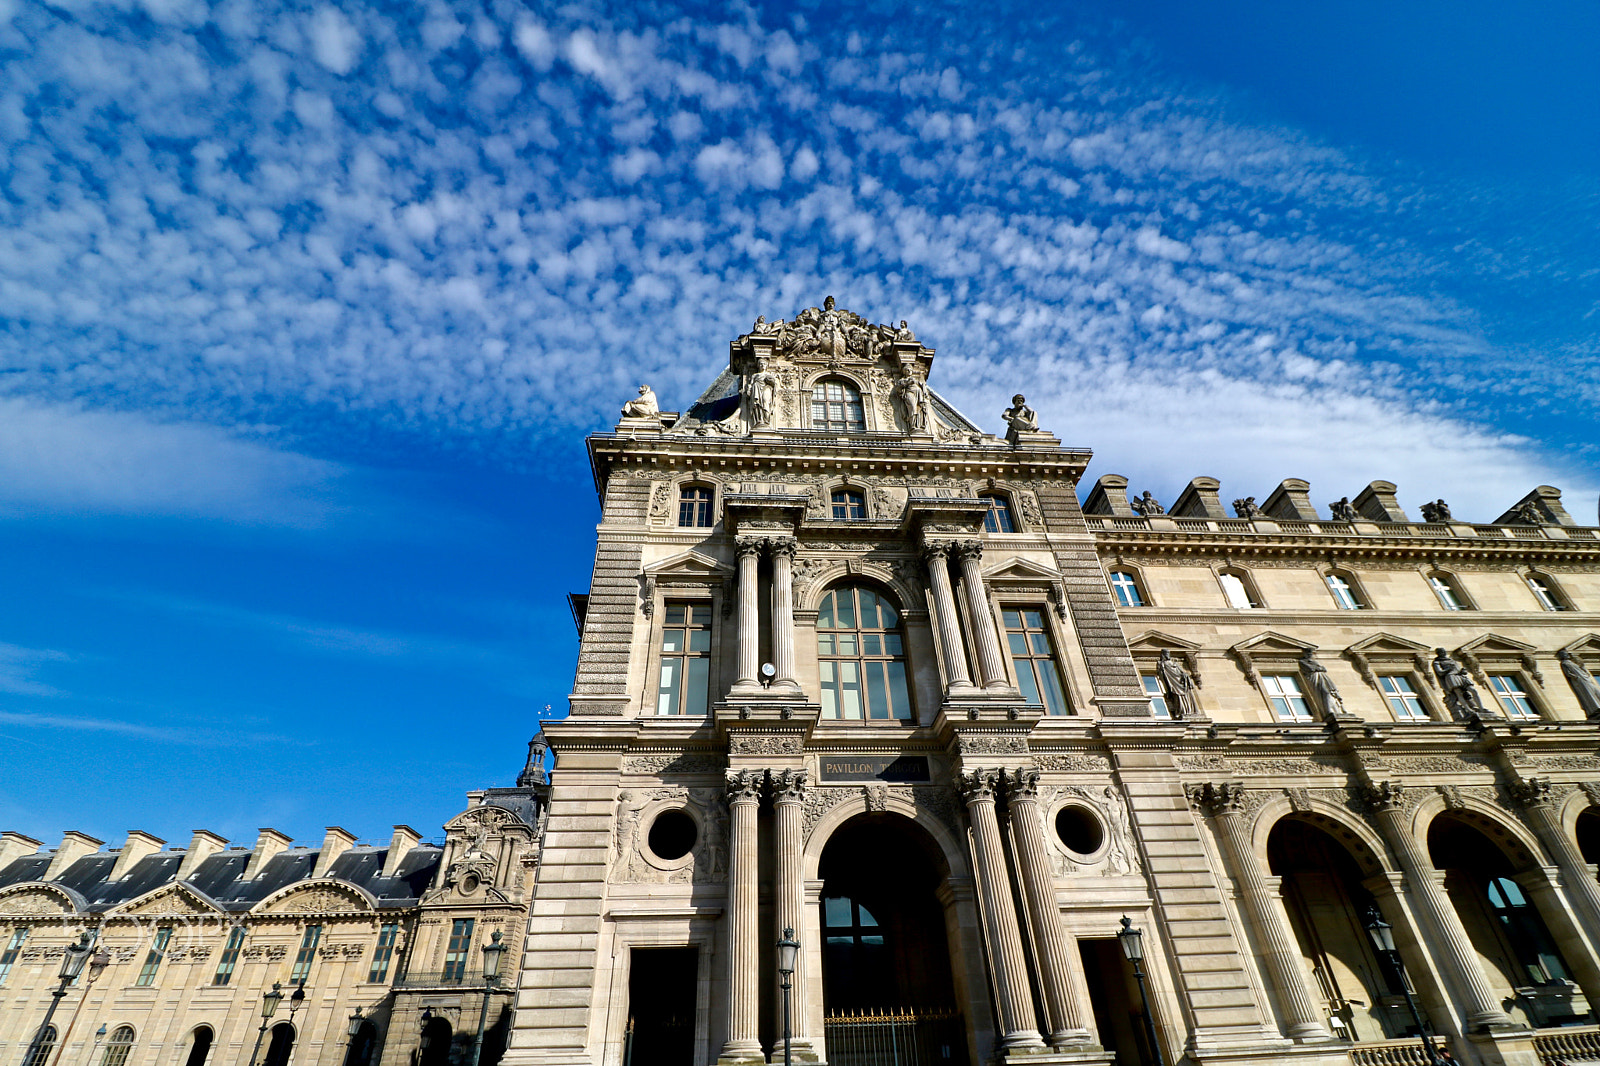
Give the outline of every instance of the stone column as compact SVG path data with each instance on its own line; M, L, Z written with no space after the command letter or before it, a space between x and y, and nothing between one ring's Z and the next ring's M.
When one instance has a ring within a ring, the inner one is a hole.
M736 540L738 563L738 677L733 688L734 692L746 694L760 691L759 678L759 620L758 575L759 558L763 543L760 538L741 537Z
M809 1031L807 999L805 927L806 887L803 872L803 824L805 791L807 784L805 771L786 770L773 775L776 870L773 935L769 939L775 945L787 929L792 929L802 948L797 954L796 970L791 979L792 1046L795 1058L803 1062L818 1060ZM777 1017L781 1023L782 989L775 989Z
M934 595L934 614L944 652L947 677L946 693L963 692L972 688L967 668L966 649L962 639L957 610L948 569L948 557L951 545L947 543L931 543L924 548L923 555Z
M1457 987L1457 1003L1464 1016L1465 1027L1469 1032L1522 1028L1500 1006L1459 917L1447 895L1426 852L1410 831L1407 800L1402 783L1387 781L1366 788L1365 798L1381 833L1394 856L1416 903L1428 918L1442 953L1434 957L1441 969Z
M959 543L958 550L962 572L962 585L966 600L984 689L1005 689L1011 687L1006 675L993 616L985 591L979 564L982 556L982 544L974 540Z
M1525 812L1528 821L1560 872L1564 890L1583 918L1586 926L1600 937L1600 884L1590 872L1587 863L1575 842L1563 829L1549 778L1530 778L1525 782L1511 786L1510 792Z
M775 675L773 688L795 691L799 689L794 673L794 641L792 563L797 550L797 540L791 536L768 539L767 545L773 564L771 605L772 647Z
M1063 929L1055 893L1055 879L1046 844L1038 801L1039 771L1020 770L1006 777L1011 826L1020 874L1036 940L1035 955L1041 974L1051 1047L1059 1049L1090 1044L1091 1038L1079 1015L1070 987L1069 941Z
M739 771L728 774L727 784L730 813L730 853L728 909L729 1004L727 1040L718 1061L722 1064L763 1062L758 1030L759 1006L759 926L757 817L762 776L759 772Z
M1229 783L1194 786L1190 799L1210 813L1218 832L1226 865L1239 887L1241 905L1247 918L1258 934L1262 950L1262 961L1276 993L1288 1037L1302 1044L1333 1039L1301 963L1300 951L1284 911L1251 847L1248 824L1241 810L1246 791L1240 783Z
M1006 1052L1036 1052L1045 1049L1037 1027L1022 941L995 807L995 793L1002 775L997 771L981 770L962 773L960 779L971 824L977 876L989 948L995 970L1002 1033L1001 1048Z

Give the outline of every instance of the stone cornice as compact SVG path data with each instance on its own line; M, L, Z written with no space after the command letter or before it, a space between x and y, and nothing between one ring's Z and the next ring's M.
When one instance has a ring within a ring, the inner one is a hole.
M1341 559L1413 560L1418 564L1479 559L1498 563L1582 561L1592 563L1600 559L1600 539L1589 539L1596 531L1587 528L1396 524L1390 527L1378 524L1296 523L1307 530L1285 531L1282 523L1259 520L1181 520L1205 527L1186 530L1148 528L1143 524L1160 520L1115 518L1119 525L1141 524L1139 528L1094 528L1113 521L1102 516L1085 516L1098 549L1104 555L1234 558L1257 557L1305 558L1308 562ZM1327 526L1340 526L1344 532L1328 532Z

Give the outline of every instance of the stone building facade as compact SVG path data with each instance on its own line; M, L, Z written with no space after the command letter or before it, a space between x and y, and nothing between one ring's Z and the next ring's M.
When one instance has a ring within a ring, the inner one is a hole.
M205 1066L210 1063L316 1066L470 1066L480 1019L486 1031L480 1062L498 1063L509 1031L513 977L486 988L482 947L499 937L513 960L521 950L547 784L541 743L516 786L468 793L469 807L446 824L442 843L427 843L410 826L396 826L388 843L365 844L340 827L329 827L320 847L297 846L278 830L261 829L253 847L232 846L217 834L197 830L186 847L170 848L151 834L133 831L122 847L107 850L93 837L70 831L53 851L18 833L0 835L0 1056L17 1066ZM87 936L94 954L75 981L63 988L58 976L67 947ZM263 996L277 985L282 997L270 1022L262 1019Z
M526 937L507 1066L782 1062L783 1003L774 947L789 929L801 947L789 1005L796 1062L1334 1063L1374 1066L1426 1063L1404 992L1456 1057L1474 1066L1600 1057L1591 1004L1600 1000L1600 753L1600 542L1543 486L1489 524L1458 520L1437 500L1414 522L1386 482L1319 510L1300 480L1225 510L1216 480L1198 477L1168 508L1113 475L1084 486L1090 450L1061 444L1019 395L1004 413L1005 436L985 432L928 388L934 353L906 327L870 323L832 303L754 328L730 344L728 368L687 412L663 412L647 387L588 448L603 509L590 591L573 599L582 637L569 718L546 726L558 758ZM1149 1011L1114 938L1125 915L1144 936ZM1391 927L1398 955L1374 949L1375 918Z

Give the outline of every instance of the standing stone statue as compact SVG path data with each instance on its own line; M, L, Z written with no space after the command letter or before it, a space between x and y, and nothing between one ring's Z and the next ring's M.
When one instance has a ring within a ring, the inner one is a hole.
M1157 666L1157 675L1167 699L1170 715L1176 721L1198 716L1198 709L1194 694L1194 681L1185 669L1171 655L1170 650L1163 648Z
M1424 522L1433 523L1448 522L1452 520L1452 515L1448 505L1442 498L1438 500L1421 504L1420 509Z
M626 418L655 418L659 413L659 408L656 396L652 389L646 384L640 384L638 388L638 397L625 403L621 409L622 416Z
M926 388L911 370L907 368L894 390L901 403L908 430L913 433L925 433L928 429L928 405Z
M1357 520L1357 514L1348 496L1329 504L1330 517L1333 521L1344 522L1353 522Z
M757 427L769 425L772 421L777 391L780 383L777 375L764 365L758 364L757 373L752 376L750 384L750 396L752 425Z
M1474 684L1465 668L1449 656L1443 648L1437 648L1432 668L1441 688L1447 706L1456 720L1469 721L1484 717L1497 717L1486 710Z
M1237 517L1241 519L1255 519L1260 512L1253 496L1234 500L1233 505Z
M1325 666L1317 660L1313 649L1307 648L1302 653L1299 660L1300 669L1310 688L1315 691L1325 718L1341 718L1347 714L1343 701Z
M1146 489L1141 497L1135 497L1130 502L1130 506L1134 511L1143 516L1162 515L1166 513L1164 507L1155 499L1150 491Z
M1016 394L1013 398L1013 405L1004 412L1002 418L1009 425L1008 437L1023 432L1037 432L1039 428L1037 412L1026 405L1024 394Z
M1584 665L1569 650L1563 649L1556 653L1561 665L1562 671L1585 713L1588 721L1600 721L1600 685Z

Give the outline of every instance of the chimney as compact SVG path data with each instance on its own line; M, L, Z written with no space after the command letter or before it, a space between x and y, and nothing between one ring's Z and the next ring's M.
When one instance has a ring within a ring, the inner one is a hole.
M421 842L421 835L411 827L404 825L396 825L381 874L385 876L394 876L405 856Z
M193 830L191 840L176 875L176 880L185 880L191 878L201 864L212 855L222 851L227 848L229 842L219 835L205 830Z
M160 851L166 842L148 833L137 830L130 830L127 841L120 852L106 881L116 881L130 872L135 865L144 858Z
M322 877L326 875L336 859L350 848L357 838L341 827L327 827L323 844L312 872L312 877Z
M1083 504L1083 513L1091 515L1106 515L1126 517L1136 516L1127 499L1128 480L1124 475L1108 474L1100 477Z
M1409 522L1410 520L1398 502L1396 494L1398 486L1386 481L1373 481L1353 499L1352 505L1358 514L1372 521L1379 522Z
M61 845L54 851L50 865L40 880L51 880L56 878L81 857L96 852L104 842L85 834L74 831L68 831L64 835Z
M1225 519L1232 517L1224 510L1219 497L1220 482L1214 478L1202 476L1193 478L1169 510L1169 514L1175 517Z
M1301 479L1290 478L1283 481L1267 498L1261 508L1264 515L1275 519L1293 521L1318 521L1319 516L1309 497L1309 483Z
M292 842L292 838L274 829L262 827L258 832L258 837L242 877L245 881L254 879L271 859L289 847Z
M14 831L0 832L0 869L3 869L16 859L37 853L41 842Z

